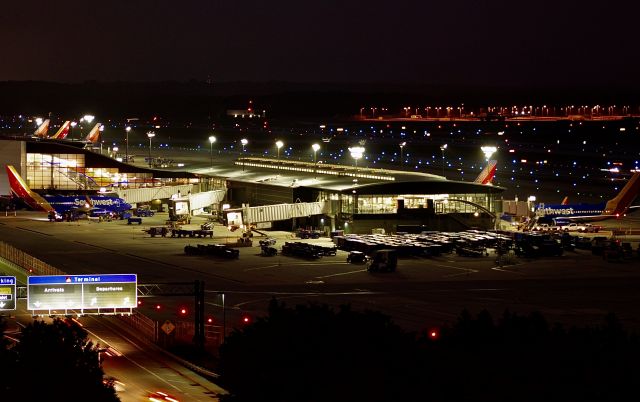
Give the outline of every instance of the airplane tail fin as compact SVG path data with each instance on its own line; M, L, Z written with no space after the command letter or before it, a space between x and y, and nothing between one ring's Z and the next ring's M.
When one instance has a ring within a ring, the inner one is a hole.
M97 123L91 130L87 135L85 138L86 141L94 144L98 142L100 135L100 129L101 123Z
M568 205L569 203L569 197L567 196L565 196L562 201L561 204L562 205Z
M478 176L474 181L474 183L483 184L491 184L496 172L496 168L497 162L496 160L491 160Z
M12 193L17 197L21 199L32 209L48 212L54 211L54 208L41 196L30 189L12 165L6 165L6 169Z
M603 212L603 215L612 215L619 216L624 214L635 199L640 191L640 172L636 172L628 181L621 191L612 199L608 201Z
M43 121L43 123L35 130L34 134L36 137L40 137L42 138L46 137L48 130L50 122L50 118Z
M70 121L65 121L61 126L57 132L50 138L54 139L64 139L68 135L70 128Z

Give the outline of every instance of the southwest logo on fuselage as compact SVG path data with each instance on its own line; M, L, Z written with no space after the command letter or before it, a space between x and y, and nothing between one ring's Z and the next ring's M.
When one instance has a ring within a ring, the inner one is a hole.
M640 191L640 172L635 172L627 182L621 191L613 198L605 203L593 204L579 204L569 205L565 204L555 205L548 205L540 204L536 209L536 216L550 218L564 218L568 220L598 220L622 216L627 212Z
M121 198L104 196L84 196L84 199L77 196L62 196L46 195L42 196L30 189L14 167L10 165L6 165L6 169L12 193L23 201L32 209L47 212L56 212L60 213L73 212L82 212L86 213L97 212L110 212L119 213L132 209L131 205Z

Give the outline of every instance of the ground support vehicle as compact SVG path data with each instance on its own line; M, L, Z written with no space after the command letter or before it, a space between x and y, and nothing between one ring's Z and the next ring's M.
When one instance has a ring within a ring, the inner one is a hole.
M269 238L265 239L259 240L259 244L261 247L266 246L272 246L276 244L276 239L274 238Z
M166 237L170 230L166 227L151 227L148 229L143 231L148 234L152 237L160 236L162 237Z
M365 263L367 262L369 258L365 253L358 251L351 251L348 255L346 261L349 263Z
M188 255L193 255L212 256L230 259L235 259L239 258L239 250L220 244L216 244L202 245L201 244L194 246L188 245L184 247L184 252Z
M323 232L315 230L300 229L296 231L296 237L303 239L318 239L323 233Z
M171 229L171 237L195 237L202 238L207 236L211 238L213 237L213 230L191 229Z
M264 256L270 257L271 256L276 256L277 254L277 248L265 245L263 246L261 246L261 255Z
M313 248L311 244L299 242L286 242L282 247L281 254L287 256L293 256L305 258L310 259L318 259L323 255Z
M398 255L397 250L391 249L381 249L373 252L370 259L367 264L367 270L370 272L394 272L397 267L397 259Z
M134 212L135 216L140 217L150 217L154 216L155 212L152 210L148 208L137 208Z
M142 224L142 218L138 217L131 217L127 218L127 224L130 225L134 223Z

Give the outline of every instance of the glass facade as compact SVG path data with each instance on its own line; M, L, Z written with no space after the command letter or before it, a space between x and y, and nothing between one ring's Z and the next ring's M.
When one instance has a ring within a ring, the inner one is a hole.
M33 189L68 190L97 190L101 188L139 188L160 186L198 183L198 179L176 179L168 178L164 179L154 178L152 173L120 173L117 168L91 168L85 166L85 158L83 154L53 154L27 153L26 178L27 185ZM211 188L224 188L225 184L224 180L213 180L208 183Z
M436 213L473 213L482 210L488 210L493 212L492 198L490 194L481 193L477 194L472 193L470 194L444 194L422 195L352 195L344 194L340 196L341 204L341 212L348 214L392 214L397 213L399 201L402 202L405 209L416 209L433 207Z

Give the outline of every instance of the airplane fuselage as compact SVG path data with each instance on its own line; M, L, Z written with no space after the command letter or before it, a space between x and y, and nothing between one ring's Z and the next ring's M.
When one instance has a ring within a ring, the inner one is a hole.
M605 208L606 203L599 203L597 204L570 204L564 205L560 204L539 206L536 209L536 216L540 217L553 218L571 217L590 216L598 215L602 214Z
M77 211L102 210L110 212L118 213L126 211L132 208L130 204L126 203L122 198L97 195L88 196L89 202L85 196L63 196L45 195L44 198L58 213L63 213L73 211Z

